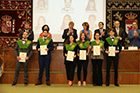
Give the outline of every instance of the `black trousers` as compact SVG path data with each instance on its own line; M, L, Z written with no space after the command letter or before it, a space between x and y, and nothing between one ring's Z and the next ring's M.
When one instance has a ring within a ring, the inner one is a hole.
M77 73L78 81L81 81L81 71L83 67L83 78L84 76L83 81L86 81L87 76L87 72L88 62L88 58L87 56L87 60L79 60L78 58L77 67Z
M113 61L114 69L114 83L117 84L118 80L118 65L119 55L114 56L116 57L111 57L107 56L107 67L106 80L106 84L110 84L110 70L112 61Z
M92 59L93 73L93 84L98 85L102 85L102 64L103 60L99 59Z
M75 70L76 64L75 62L66 62L65 65L67 77L67 80L73 81L74 77Z

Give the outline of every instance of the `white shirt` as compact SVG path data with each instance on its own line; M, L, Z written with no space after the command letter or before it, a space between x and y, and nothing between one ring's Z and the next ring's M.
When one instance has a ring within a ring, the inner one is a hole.
M27 40L28 39L21 39L26 41L22 41L23 44L25 44Z

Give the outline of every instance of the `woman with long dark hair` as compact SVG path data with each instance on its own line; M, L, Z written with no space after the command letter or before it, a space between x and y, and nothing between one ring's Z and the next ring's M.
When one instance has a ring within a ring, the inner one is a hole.
M78 81L78 86L81 86L81 72L83 66L83 78L84 76L83 81L83 86L86 86L87 70L88 64L89 59L88 61L88 56L90 49L89 50L90 43L91 42L87 40L86 35L83 31L80 35L80 38L78 42L77 41L78 47L78 54L77 52L78 58L77 67L78 67L77 71ZM86 57L82 59L80 56L86 56ZM86 55L82 55L82 51L83 53Z
M74 73L76 65L76 61L77 49L77 43L74 42L74 38L73 35L70 35L64 45L64 49L63 53L64 57L64 63L66 68L66 72L68 81L68 86L72 86L73 85ZM72 56L73 58L73 60L71 61L67 59L68 55L68 52L74 52L74 56Z

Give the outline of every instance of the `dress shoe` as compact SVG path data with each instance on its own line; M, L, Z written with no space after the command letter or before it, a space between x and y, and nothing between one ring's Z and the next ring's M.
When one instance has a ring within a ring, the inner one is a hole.
M18 82L14 82L13 81L12 86L15 86L17 83Z
M27 86L28 84L28 82L24 82L24 85Z
M51 86L50 82L46 82L47 87L48 86Z
M38 81L35 85L43 85L41 84L43 83Z

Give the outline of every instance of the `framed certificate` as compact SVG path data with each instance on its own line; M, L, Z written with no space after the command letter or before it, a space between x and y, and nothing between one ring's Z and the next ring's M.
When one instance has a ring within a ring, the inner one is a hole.
M27 53L23 52L21 52L20 51L19 56L21 59L20 58L19 62L26 62L26 59Z
M74 57L73 57L75 53L76 52L70 51L68 51L66 60L69 61L73 61L74 59Z
M109 52L108 56L113 56L111 57L115 56L116 52L115 54L115 47L111 46L111 48L109 45L109 50L110 54Z
M40 55L47 55L48 54L46 50L47 46L48 45L41 45L40 48Z
M79 60L86 60L86 50L80 50L80 53Z
M93 46L93 55L98 56L100 55L100 46L98 44L97 46Z

